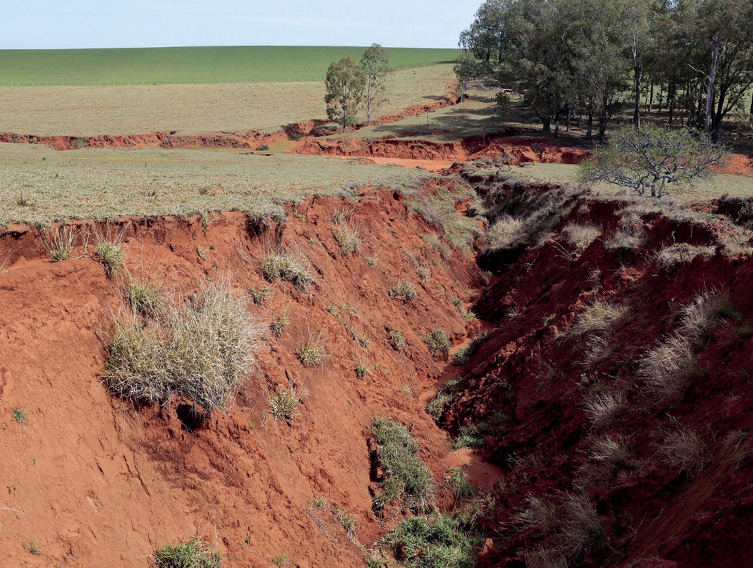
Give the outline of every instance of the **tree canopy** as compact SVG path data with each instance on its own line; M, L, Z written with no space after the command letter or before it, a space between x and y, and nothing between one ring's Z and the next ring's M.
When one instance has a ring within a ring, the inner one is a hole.
M461 33L459 43L465 54L455 66L461 86L471 77L513 89L522 95L541 121L544 132L556 134L564 117L575 113L587 115L589 138L594 124L598 120L598 136L603 138L608 122L620 104L631 105L634 125L639 128L645 111L664 109L669 125L679 118L681 124L705 130L715 141L727 113L742 107L744 96L753 85L753 3L749 0L486 0L479 8L469 28Z
M587 183L603 181L632 189L635 193L660 198L666 194L669 185L681 186L710 174L712 167L722 163L725 155L724 148L714 144L704 135L682 128L673 130L645 125L639 130L631 128L619 130L613 134L608 144L597 148L594 157L582 164L582 180Z
M329 119L340 124L343 129L356 122L358 111L363 100L363 95L366 82L366 76L361 66L350 58L346 57L329 65L325 78L325 86L326 90L325 99L327 106L327 114Z
M365 78L364 96L367 124L371 124L371 116L372 110L378 106L382 102L382 98L385 88L385 78L390 71L389 60L389 56L387 50L375 42L365 51L360 61L360 64L363 70Z

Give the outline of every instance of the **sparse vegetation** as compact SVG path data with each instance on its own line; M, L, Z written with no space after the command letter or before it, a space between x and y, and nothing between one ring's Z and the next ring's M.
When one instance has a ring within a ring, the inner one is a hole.
M641 361L639 376L643 379L648 396L661 403L677 403L682 399L696 369L696 364L694 354L689 339L676 333L672 333L661 340L656 346L649 350Z
M298 359L304 367L312 367L321 364L327 356L325 345L321 337L321 333L315 338L309 331L308 338L297 345L294 352Z
M345 531L346 535L349 540L354 541L357 530L357 520L355 514L350 514L344 509L339 508L335 513L335 517Z
M292 386L288 388L278 388L276 393L269 397L269 401L271 408L271 412L275 420L283 419L289 421L293 419L296 415L298 406L300 403L300 398L295 388Z
M390 298L396 299L405 303L413 303L416 299L418 295L412 282L401 278L388 292Z
M43 235L43 242L52 262L60 262L70 259L78 234L72 227L66 226L50 229Z
M445 330L441 329L433 329L424 336L424 341L432 354L439 353L444 356L448 354L452 344Z
M393 348L397 351L401 352L405 352L407 345L407 341L401 332L397 330L391 330L389 333L390 342Z
M457 437L452 440L452 445L454 449L465 448L482 448L487 438L498 433L502 427L510 421L510 417L505 413L501 411L497 411L492 413L484 419L477 422L473 422L460 426Z
M429 267L424 265L419 265L415 271L420 280L425 283L429 281L431 277L431 271Z
M340 252L343 257L354 253L361 249L361 239L357 230L353 227L345 223L341 223L333 230L333 234L340 248Z
M457 500L464 500L472 498L476 492L476 488L470 482L462 468L458 467L454 467L449 469L448 483L453 491Z
M589 417L593 427L599 429L608 427L627 410L627 401L624 392L619 390L605 390L593 393L585 400L585 410Z
M15 409L12 414L14 419L18 424L22 425L26 424L27 418L27 417L26 413L24 409Z
M291 562L287 555L283 553L277 555L272 559L272 563L279 568L286 568L291 566Z
M265 304L271 293L271 286L262 286L257 288L251 286L248 291L251 299L253 303L260 306Z
M228 282L205 284L194 302L171 306L162 325L145 327L132 315L120 316L115 322L108 344L109 358L104 375L105 384L117 395L126 400L164 402L174 395L183 395L210 411L225 407L231 402L254 361L253 353L258 332L256 322L247 314L247 306L242 297L235 295Z
M261 272L267 280L272 281L278 278L290 282L297 288L303 290L313 284L315 280L313 275L307 265L307 261L303 255L296 255L282 251L268 253L262 260L261 265Z
M120 270L124 263L124 253L122 248L122 244L125 236L126 226L116 232L108 223L106 232L101 232L95 228L95 238L96 242L95 246L96 258L104 268L106 276L110 277Z
M213 547L197 538L194 538L184 543L176 545L168 545L160 549L154 553L154 560L157 568L222 568L222 558L219 552Z
M367 376L370 372L369 366L360 361L356 363L355 371L357 378L361 379Z
M419 446L405 426L387 418L375 418L370 428L375 439L377 464L383 470L382 491L374 499L375 505L380 508L394 501L399 501L408 510L421 512L428 508L435 495L435 484L429 469L419 456Z
M273 335L279 337L290 324L288 313L284 311L274 318L270 323L270 329Z
M466 345L454 352L451 359L453 365L459 366L465 364L478 350L483 343L488 340L488 335L483 333L476 336Z

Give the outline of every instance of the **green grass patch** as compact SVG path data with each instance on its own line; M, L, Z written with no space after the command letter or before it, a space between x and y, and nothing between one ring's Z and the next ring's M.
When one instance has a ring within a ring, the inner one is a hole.
M232 150L169 150L147 149L134 150L90 149L61 153L43 146L0 144L0 225L16 222L46 225L57 219L74 218L99 219L117 218L126 215L189 215L215 211L245 211L261 219L279 214L280 203L297 203L312 195L354 196L357 187L367 183L377 187L412 188L434 175L414 169L362 164L342 158L283 154L260 156ZM62 250L59 260L70 253L71 244L61 235L50 235L49 249ZM32 206L18 206L18 196L22 193L31 200ZM206 187L219 184L222 192L207 192ZM57 236L62 242L51 242Z
M373 499L378 509L397 500L406 510L421 512L426 510L435 496L436 488L431 472L418 455L420 449L418 444L405 426L391 419L378 417L373 420L371 430L376 442L376 457L378 466L383 470L383 479L381 483L382 492Z
M392 549L396 557L405 566L411 568L472 568L475 564L476 557L482 541L480 536L468 526L467 522L460 516L435 513L429 516L412 517L405 519L393 530L383 537L381 542Z
M220 553L213 547L197 538L193 538L185 543L165 546L154 553L154 560L157 568L222 568L222 558Z

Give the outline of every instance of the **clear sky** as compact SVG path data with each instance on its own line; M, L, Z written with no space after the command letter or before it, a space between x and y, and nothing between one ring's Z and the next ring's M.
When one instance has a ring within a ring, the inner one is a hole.
M369 45L374 42L391 47L457 47L458 34L470 24L481 0L148 0L0 0L0 19L3 29L0 39L0 49L178 46L205 45Z

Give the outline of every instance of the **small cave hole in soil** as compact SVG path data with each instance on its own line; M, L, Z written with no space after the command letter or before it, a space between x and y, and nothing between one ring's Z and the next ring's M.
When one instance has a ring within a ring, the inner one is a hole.
M192 431L200 429L209 417L208 413L202 411L195 406L190 404L180 404L177 408L177 416L185 430Z

